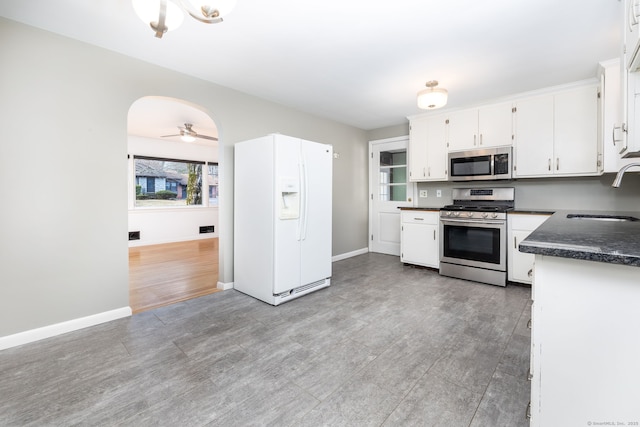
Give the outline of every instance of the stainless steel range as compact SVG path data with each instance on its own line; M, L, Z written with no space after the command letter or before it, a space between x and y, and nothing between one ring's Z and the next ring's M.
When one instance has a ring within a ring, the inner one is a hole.
M461 188L453 189L453 204L443 207L440 211L440 274L448 276L506 287L507 277L506 245L507 241L507 228L506 223L507 211L512 210L514 206L514 188L499 187L501 188Z

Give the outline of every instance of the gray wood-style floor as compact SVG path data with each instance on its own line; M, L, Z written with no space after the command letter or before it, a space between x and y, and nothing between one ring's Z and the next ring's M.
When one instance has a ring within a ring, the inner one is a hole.
M334 263L332 286L275 308L231 289L116 321L0 352L0 426L126 425L131 426L240 426L251 425L296 426L524 426L530 386L527 380L530 334L526 326L530 311L530 288L509 285L503 288L438 276L437 272L402 265L397 257L370 253Z

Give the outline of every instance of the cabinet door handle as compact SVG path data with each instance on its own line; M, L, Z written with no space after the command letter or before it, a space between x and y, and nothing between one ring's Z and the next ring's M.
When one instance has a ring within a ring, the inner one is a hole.
M428 175L430 178L430 167L428 167L427 177Z
M433 238L435 242L436 239L436 231L434 228L433 233Z
M548 162L548 170L551 171L551 160L549 157Z
M556 158L556 170L559 170L559 158Z
M514 249L517 249L517 239L515 235L514 238Z
M529 403L526 410L525 414L525 418L527 419L531 419L531 402L529 402Z
M424 218L416 217L414 217L414 221L415 220L421 221L425 219Z
M527 274L528 277L532 277L533 271L533 269L530 269Z
M615 134L617 129L621 129L619 130L623 131L623 126L615 126L614 124L612 131L612 143L615 147L616 141L616 139Z
M533 377L533 375L531 371L531 369L529 369L527 375L527 379L528 381L532 381Z
M527 327L528 329L532 329L532 321L530 318L529 321L527 323Z
M479 136L479 145L482 145L483 143L483 136L481 133Z
M473 145L476 146L476 140L477 136L478 135L474 134L474 140Z

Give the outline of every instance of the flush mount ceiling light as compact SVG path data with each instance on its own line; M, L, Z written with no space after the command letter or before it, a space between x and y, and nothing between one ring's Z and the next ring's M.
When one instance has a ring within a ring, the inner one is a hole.
M132 0L133 7L135 12L141 20L149 25L154 31L156 37L161 38L168 31L174 30L180 26L184 18L183 10L187 12L191 17L201 22L210 24L222 22L224 16L231 12L236 3L236 0Z
M438 81L434 80L426 82L427 88L417 93L417 104L420 109L435 109L440 108L446 105L447 101L448 93L446 89L436 88Z

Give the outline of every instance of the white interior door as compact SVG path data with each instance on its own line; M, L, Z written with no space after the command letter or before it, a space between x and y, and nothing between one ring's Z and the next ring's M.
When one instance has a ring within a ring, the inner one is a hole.
M400 256L400 212L398 208L412 206L414 185L408 181L408 165L407 151L409 136L370 142L370 183L369 230L370 234L369 251Z

